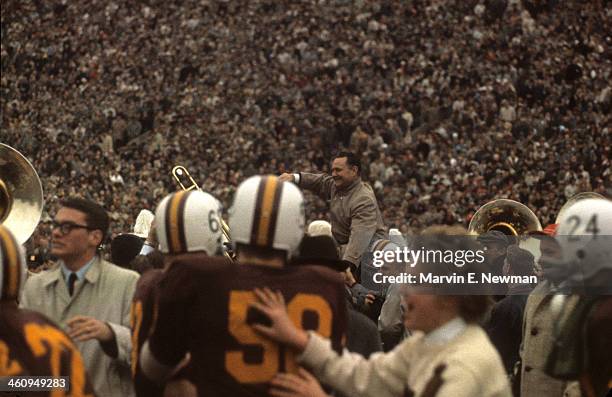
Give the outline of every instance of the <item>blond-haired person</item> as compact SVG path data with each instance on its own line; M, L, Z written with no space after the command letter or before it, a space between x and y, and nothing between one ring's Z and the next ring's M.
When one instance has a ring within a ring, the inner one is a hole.
M287 315L283 298L279 293L264 289L256 292L260 302L254 305L271 319L271 325L255 324L254 328L262 334L274 340L288 345L299 353L298 361L311 370L320 381L347 395L384 397L391 396L507 397L512 396L500 357L483 330L477 324L487 309L489 297L481 295L439 295L428 285L403 287L404 326L414 332L391 352L374 354L367 360L361 356L344 351L341 356L332 350L328 341L316 334L297 329ZM430 248L456 250L479 249L475 242L447 234L428 237ZM303 395L295 385L301 380L294 375L280 374L272 382L274 396L292 396ZM437 268L438 275L449 274L455 269L451 266ZM442 227L440 233L448 232Z

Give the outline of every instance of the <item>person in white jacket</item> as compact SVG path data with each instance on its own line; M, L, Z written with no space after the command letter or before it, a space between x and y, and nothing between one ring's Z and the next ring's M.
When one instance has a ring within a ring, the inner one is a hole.
M367 360L361 356L344 351L342 356L333 351L328 340L312 332L305 332L295 327L287 315L282 295L266 288L255 291L260 301L253 305L270 318L270 325L254 324L254 328L263 335L291 347L300 353L299 362L310 369L320 381L346 395L384 397L388 396L511 397L511 390L500 357L485 333L476 323L487 310L488 297L480 295L437 295L427 286L411 286L405 285L402 292L405 327L414 332L391 352L374 354ZM273 380L271 395L281 396L301 395L299 389L312 383L302 371L301 378L291 374L280 374ZM457 238L444 237L452 245Z

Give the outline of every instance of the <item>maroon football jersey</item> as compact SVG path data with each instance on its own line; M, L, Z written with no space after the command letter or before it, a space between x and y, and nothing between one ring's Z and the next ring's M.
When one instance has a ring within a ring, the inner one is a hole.
M134 386L137 396L144 396L149 397L162 396L164 388L146 377L142 372L139 362L139 355L143 345L149 335L153 322L155 310L155 293L157 285L163 275L163 271L159 269L154 269L146 272L139 278L134 295L131 310L131 321L132 343L131 362L132 376L134 380Z
M268 382L279 372L297 372L294 352L258 334L249 324L269 321L264 315L250 308L250 303L257 301L253 289L265 287L281 291L287 304L288 313L296 325L303 329L313 330L330 339L334 348L340 352L346 325L346 312L343 281L338 273L319 266L307 266L276 268L245 264L237 265L208 258L195 260L184 260L173 264L160 282L158 313L155 327L150 337L150 348L155 357L165 365L172 366L179 362L188 350L191 354L191 361L193 374L199 394L203 396L267 396Z
M43 315L33 311L18 309L16 305L4 303L0 305L0 376L51 376L55 377L66 376L70 378L69 391L65 394L77 397L94 396L93 389L86 375L86 370L80 353L71 340L69 336ZM39 392L28 392L27 396L52 396L53 391L41 391Z

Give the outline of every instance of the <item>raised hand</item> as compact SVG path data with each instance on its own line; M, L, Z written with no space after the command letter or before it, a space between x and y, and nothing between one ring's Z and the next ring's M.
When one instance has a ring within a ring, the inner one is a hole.
M289 173L284 173L279 176L279 180L282 181L294 182L295 178L293 174Z
M286 344L296 349L300 352L304 350L308 342L308 334L294 325L287 314L284 299L279 291L274 292L267 287L262 289L255 289L254 292L259 301L250 304L255 308L265 314L271 320L271 325L255 324L251 326L261 334L277 342Z

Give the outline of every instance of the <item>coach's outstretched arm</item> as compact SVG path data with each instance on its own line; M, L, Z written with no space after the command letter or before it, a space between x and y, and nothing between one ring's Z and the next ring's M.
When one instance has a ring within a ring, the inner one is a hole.
M330 220L333 236L337 243L343 247L343 260L349 262L353 268L359 268L362 261L363 254L368 252L369 246L376 240L386 238L386 232L375 194L370 186L361 180L361 162L355 154L350 152L341 152L333 158L331 165L331 174L313 174L309 173L281 174L280 180L293 182L304 189L310 190L329 203Z
M287 173L280 175L279 179L282 181L288 181L294 183L303 189L309 190L324 200L328 201L331 197L332 189L334 185L334 177L324 173L319 174L300 172L295 174Z

